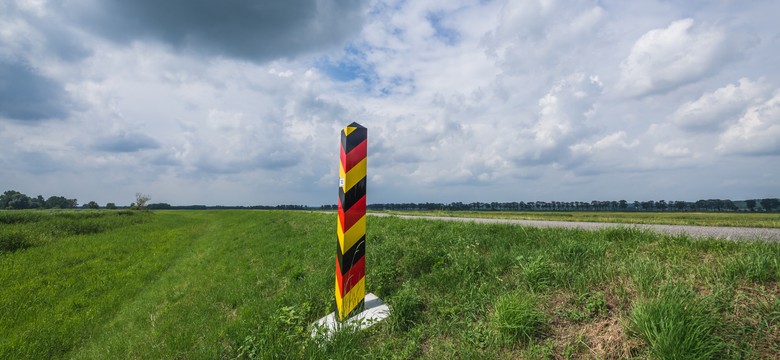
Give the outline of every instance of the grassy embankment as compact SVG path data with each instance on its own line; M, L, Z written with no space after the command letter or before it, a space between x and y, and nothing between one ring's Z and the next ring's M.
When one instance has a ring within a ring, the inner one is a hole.
M422 358L612 357L702 358L719 357L775 358L780 356L780 244L744 243L662 236L633 229L585 231L369 217L368 222L367 289L385 299L395 311L388 320L364 332L343 332L330 341L309 338L307 325L332 310L335 218L333 214L265 211L178 211L149 213L100 211L96 212L0 212L0 358L343 358L347 356Z
M743 227L780 228L780 213L753 213L719 212L706 213L690 212L618 212L592 211L573 211L569 212L557 211L527 211L523 212L515 211L381 211L389 214L457 217L488 218L531 220L620 223L625 224L656 224L710 226Z

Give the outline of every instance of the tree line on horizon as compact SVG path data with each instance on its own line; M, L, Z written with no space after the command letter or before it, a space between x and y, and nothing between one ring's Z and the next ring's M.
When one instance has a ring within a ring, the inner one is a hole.
M780 198L764 198L732 201L728 199L715 199L699 200L694 202L684 201L651 200L647 201L599 201L583 202L579 201L567 202L561 201L497 202L405 203L376 203L367 205L367 209L372 210L484 211L667 211L690 212L694 211L721 212L745 211L750 212L780 212ZM169 210L246 209L279 210L336 210L338 205L322 205L316 208L304 205L287 205L224 206L190 205L178 206L165 203L157 203L145 204L151 197L138 193L135 202L125 207L119 207L114 203L109 202L103 208L109 209L128 208L141 208L153 210ZM73 209L78 207L78 199L69 199L63 196L51 196L45 199L42 195L31 197L14 190L9 190L0 195L0 210L45 209ZM98 209L102 207L93 200L80 206L89 209Z
M465 203L461 202L443 203L378 203L366 205L369 210L418 210L467 211L674 211L683 212L704 211L708 212L745 211L754 212L758 211L767 212L780 211L780 198L764 198L732 201L728 199L712 199L693 201L672 201L662 200L636 201L630 202L625 200L613 201L599 201L583 202L579 201L567 202L563 201L495 202L477 202ZM337 209L337 205L324 205L324 209Z

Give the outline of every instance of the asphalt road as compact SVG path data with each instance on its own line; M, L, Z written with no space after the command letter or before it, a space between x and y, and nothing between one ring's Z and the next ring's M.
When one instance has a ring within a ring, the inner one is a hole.
M373 216L393 216L406 219L420 219L498 224L512 224L531 227L552 228L571 228L591 230L614 227L628 227L646 229L659 233L674 235L685 234L697 238L717 238L731 240L743 240L776 242L780 241L780 229L762 228L734 227L698 226L676 225L636 224L581 222L551 221L483 218L473 218L426 216L394 215L382 213L368 213Z

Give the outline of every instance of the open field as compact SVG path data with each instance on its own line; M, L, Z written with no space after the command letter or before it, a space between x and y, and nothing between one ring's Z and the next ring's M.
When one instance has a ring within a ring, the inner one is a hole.
M365 332L343 332L330 341L309 338L307 325L331 311L333 297L335 214L273 211L177 211L141 212L81 211L77 212L0 212L0 358L337 358L364 356L370 358L671 358L778 358L780 352L780 244L690 239L684 236L661 236L635 229L576 230L368 217L367 290L384 298L393 309L393 316Z
M574 211L567 212L555 211L535 211L531 212L499 211L382 211L385 213L397 215L442 216L472 218L490 218L507 219L565 221L640 224L655 224L678 225L711 226L740 227L780 228L780 213L755 213L721 212L698 213L694 212L626 212Z

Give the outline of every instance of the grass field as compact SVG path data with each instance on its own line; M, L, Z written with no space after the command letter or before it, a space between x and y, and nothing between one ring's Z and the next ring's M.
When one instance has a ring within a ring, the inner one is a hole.
M5 212L0 215L0 358L189 358L464 358L778 358L780 354L780 244L744 243L663 236L630 228L588 231L368 217L367 289L385 299L393 309L392 317L364 332L343 331L332 339L310 339L308 325L333 309L335 214L273 211L45 212Z
M534 220L619 223L632 224L656 224L710 226L743 227L780 228L780 213L754 213L720 212L701 213L691 212L611 212L589 211L548 211L519 212L511 211L383 211L391 214L404 215L421 215L459 217Z

